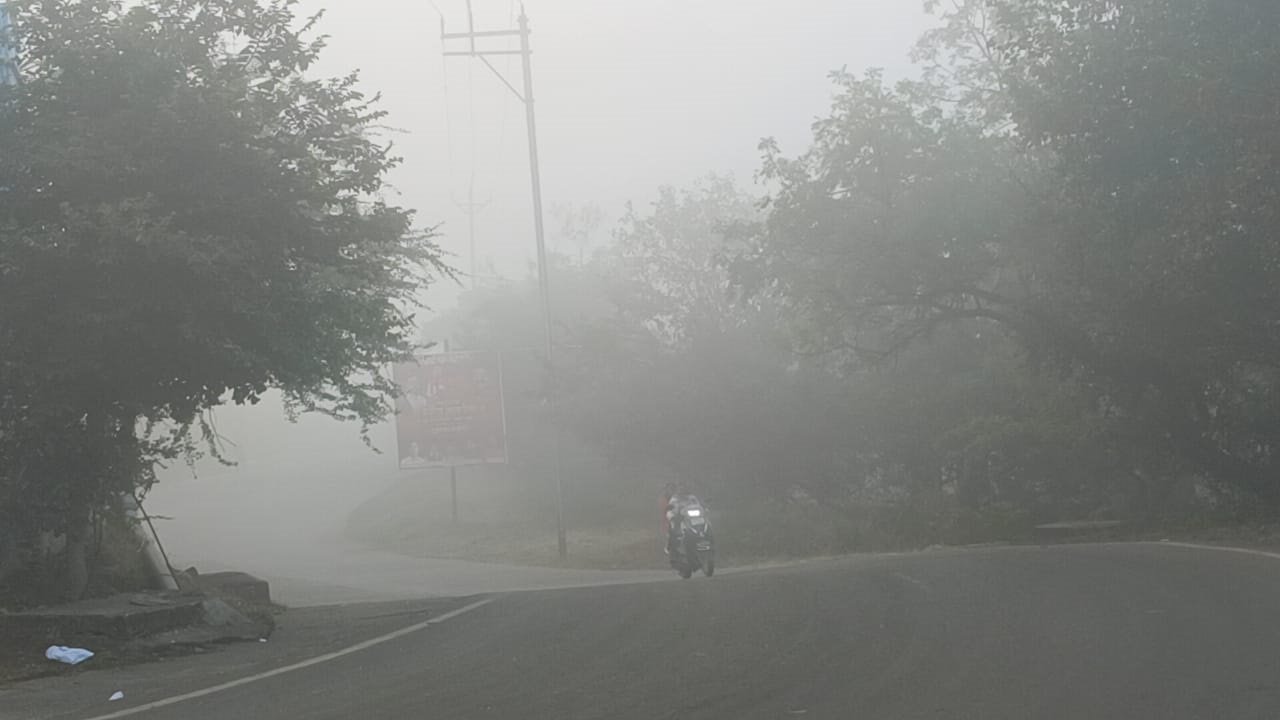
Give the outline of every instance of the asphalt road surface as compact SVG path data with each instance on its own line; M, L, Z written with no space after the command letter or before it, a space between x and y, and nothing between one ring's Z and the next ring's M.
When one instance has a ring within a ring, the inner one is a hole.
M573 719L740 718L1154 718L1280 718L1280 559L1151 544L1006 548L867 557L681 581L509 594L452 619L333 660L132 716L143 720L453 718ZM138 702L164 697L159 688L140 688L130 696ZM125 707L98 705L98 714Z

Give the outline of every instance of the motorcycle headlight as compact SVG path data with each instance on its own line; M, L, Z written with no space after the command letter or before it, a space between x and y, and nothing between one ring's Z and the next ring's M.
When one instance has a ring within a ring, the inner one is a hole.
M689 509L686 513L688 517L701 517L703 512L699 509Z

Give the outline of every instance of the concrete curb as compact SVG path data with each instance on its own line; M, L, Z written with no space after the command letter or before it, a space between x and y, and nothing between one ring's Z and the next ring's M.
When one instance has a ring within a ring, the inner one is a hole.
M123 642L140 636L156 634L200 623L204 614L202 603L204 598L194 597L160 598L156 596L136 596L149 598L145 604L131 604L128 599L118 599L114 602L92 601L4 614L0 614L0 634L22 634L53 639L92 636Z

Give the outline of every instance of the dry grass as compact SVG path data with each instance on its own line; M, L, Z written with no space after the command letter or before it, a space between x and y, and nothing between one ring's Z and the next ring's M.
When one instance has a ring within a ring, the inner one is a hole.
M658 526L660 518L656 490L651 498L646 487L629 495L624 492L566 493L568 560L562 563L558 557L552 489L520 478L490 479L463 476L459 483L459 524L451 521L451 505L447 482L429 479L407 478L353 511L348 518L347 536L366 544L412 556L443 558L507 564L592 569L652 569L666 566Z
M370 543L405 555L521 565L610 570L663 568L665 564L661 543L654 532L631 529L572 529L567 534L568 560L561 562L558 557L557 540L554 528L499 525L462 524L458 526L439 527L408 537L400 537L388 542ZM374 539L365 537L366 543Z

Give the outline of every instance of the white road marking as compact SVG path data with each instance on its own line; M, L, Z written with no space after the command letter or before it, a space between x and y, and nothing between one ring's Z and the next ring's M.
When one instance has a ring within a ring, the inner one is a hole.
M167 698L108 714L94 717L88 720L113 720L199 698L287 673L321 664L406 636L480 608L494 601L496 597L489 597L472 603L447 613L353 645L339 650L321 655L296 663L188 693Z
M1280 552L1275 552L1246 548L1171 541L1149 541L1140 544L1160 546L1167 546L1235 553L1266 557L1280 560Z
M892 575L927 592L930 590L929 585L923 581L900 572L894 572Z

